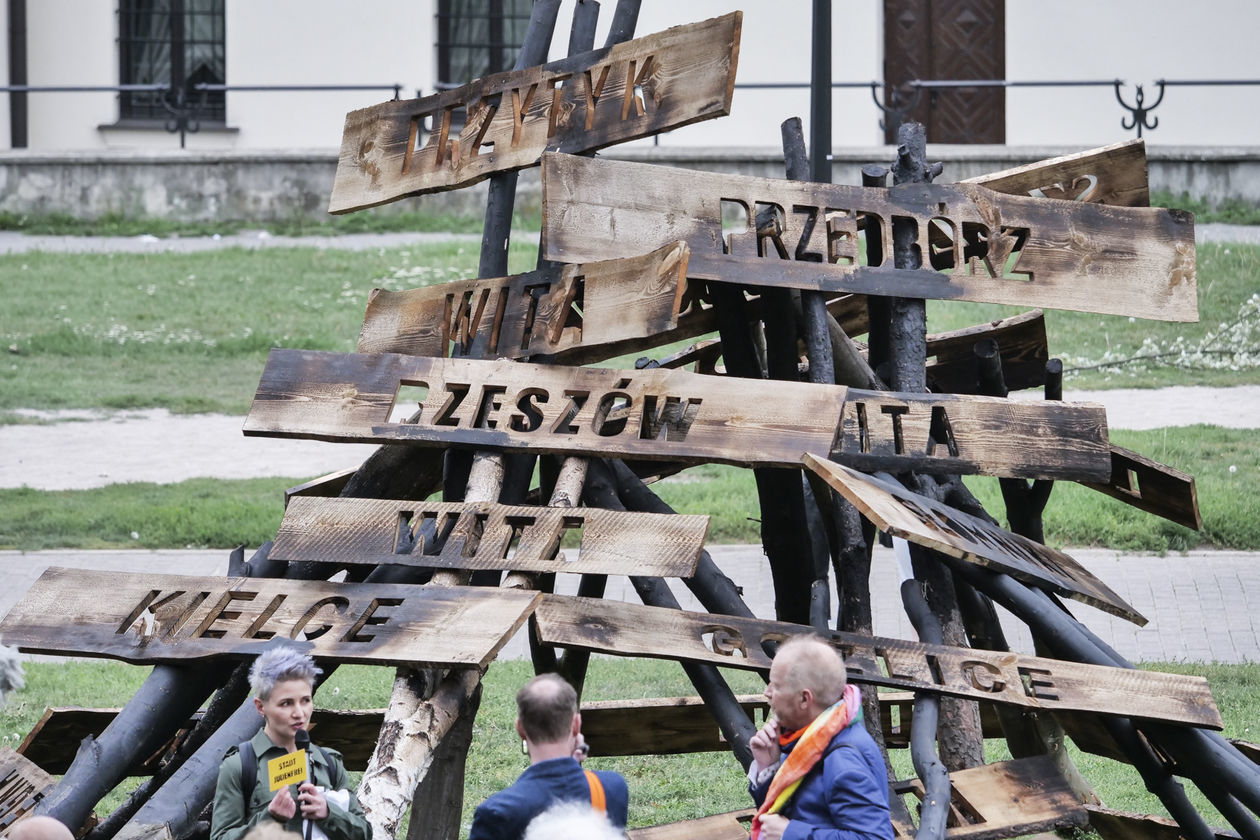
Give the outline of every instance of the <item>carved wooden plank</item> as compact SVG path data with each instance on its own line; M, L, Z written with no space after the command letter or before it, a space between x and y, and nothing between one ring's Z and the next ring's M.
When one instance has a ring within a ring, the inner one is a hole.
M1000 571L1026 583L1084 602L1142 626L1148 621L1122 598L1068 555L993 525L981 519L883 480L862 474L835 463L806 454L806 465L857 508L881 530L891 535L963 560Z
M466 569L506 569L524 571L689 577L694 573L708 528L709 516L620 512L600 509L511 506L488 503L447 503L338 498L334 499L294 498L286 511L270 555L271 559L377 565L387 564ZM426 523L437 526L436 532L445 542L439 554L427 554L421 530ZM475 545L444 537L449 533L470 533L475 521L482 535ZM557 554L565 535L580 537L580 546Z
M563 362L566 351L603 346L606 358L619 354L618 344L628 344L676 328L686 286L687 244L671 243L641 257L548 268L511 277L450 282L397 292L374 290L370 297L357 349L363 353L393 352L424 356L459 356L475 358L522 358L537 354L553 355Z
M708 461L757 466L799 466L803 452L827 455L859 468L1103 481L1111 472L1103 408L1090 404L1016 402L985 397L867 392L843 387L780 381L749 382L663 369L631 371L406 356L347 354L277 349L271 352L243 432L248 435L456 446L678 461Z
M14 823L32 813L36 806L56 783L55 779L28 759L6 746L0 749L0 832L6 832Z
M98 737L113 720L119 709L92 709L77 707L50 707L25 737L17 751L46 772L55 775L64 774L75 756L80 742L86 737ZM367 767L383 718L383 710L343 710L315 709L312 714L310 729L321 744L341 751L347 770L360 771ZM132 766L127 772L128 776L151 775L163 758L173 752L177 744L198 722L203 714L199 711L190 718L185 727L160 749L141 763Z
M730 746L722 737L714 718L700 697L674 697L603 701L584 701L581 707L583 733L596 756L671 754L729 750ZM913 722L914 693L897 691L879 693L881 724L885 746L889 748L904 748L908 746ZM985 738L1004 737L993 703L980 703L982 732ZM763 721L769 706L763 695L739 695L738 700L750 718L756 722Z
M388 102L348 113L328 212L343 213L385 203L406 196L452 189L475 183L493 174L534 166L545 149L584 153L730 113L741 28L740 11L527 69L493 74L456 89L413 100Z
M998 192L1080 202L1090 202L1116 206L1149 207L1148 170L1143 139L1138 138L1078 153L1066 155L968 179L960 182L977 184Z
M1175 821L1159 816L1130 813L1090 804L1085 806L1088 816L1089 826L1105 840L1181 840L1184 836L1183 830ZM1213 836L1222 840L1235 840L1239 835L1233 831L1221 830L1213 830Z
M1051 760L1043 755L980 766L950 773L951 806L945 836L951 840L994 840L1073 826L1083 826L1089 820L1086 812ZM917 779L892 785L898 794L910 794L921 801L924 795L921 783ZM894 822L895 836L909 838L916 834L913 826Z
M1118 207L1005 195L974 184L906 184L889 190L697 172L680 173L663 167L549 154L543 160L543 252L547 258L567 262L639 254L680 238L692 247L688 276L731 283L1059 308L1177 321L1198 320L1192 214L1173 210ZM892 218L915 220L925 268L914 271L892 268ZM859 266L858 218L865 220L865 235L881 237L883 264ZM723 231L723 207L737 208L746 215L746 229L728 234ZM944 261L933 252L931 229L945 227L951 255ZM756 217L771 212L775 223L756 226ZM966 252L969 258L955 266L952 254Z
M0 640L29 652L108 657L145 665L215 656L254 657L274 638L288 638L315 656L351 663L408 664L417 667L484 667L530 615L539 593L481 588L334 583L311 581L113 573L52 567L42 575L0 623Z
M832 631L829 639L844 655L851 682L952 695L975 700L1056 711L1086 711L1219 729L1223 725L1205 678L1093 665L1001 652L927 644ZM790 623L698 613L569 596L546 595L535 612L538 637L543 644L582 648L615 655L675 659L743 669L768 670L771 659L762 648L764 642L781 640L811 629Z
M714 717L699 696L600 701L584 701L581 705L582 731L595 756L660 755L729 750L730 746L722 737ZM768 705L763 695L740 695L737 699L750 719L756 721L764 720Z
M673 823L628 830L627 834L630 840L746 840L749 836L749 823L755 813L755 809L746 809L716 815Z
M1045 366L1049 358L1044 316L1040 310L1034 310L984 324L927 336L927 361L926 374L930 389L937 393L973 394L977 388L977 363L973 348L978 341L991 338L1000 346L1004 381L1010 391L1015 391L1044 386L1045 380Z
M1112 471L1108 483L1084 482L1087 486L1148 512L1195 530L1201 530L1202 522L1197 503L1197 494L1194 477L1127 449L1111 444Z

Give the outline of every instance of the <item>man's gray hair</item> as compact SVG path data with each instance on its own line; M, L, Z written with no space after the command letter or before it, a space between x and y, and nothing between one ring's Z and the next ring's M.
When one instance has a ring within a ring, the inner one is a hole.
M586 840L623 840L626 835L612 825L605 815L594 810L588 802L570 801L554 805L531 820L524 833L523 840L569 840L574 837Z
M310 656L292 647L276 647L266 651L255 660L249 675L251 687L258 698L264 701L268 700L277 683L288 680L301 679L313 687L316 677L323 672L314 662Z

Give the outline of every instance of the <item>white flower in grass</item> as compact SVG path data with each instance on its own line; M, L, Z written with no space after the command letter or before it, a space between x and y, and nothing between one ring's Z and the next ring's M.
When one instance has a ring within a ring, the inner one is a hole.
M133 540L138 540L140 536L138 532L137 531L133 531L129 534Z

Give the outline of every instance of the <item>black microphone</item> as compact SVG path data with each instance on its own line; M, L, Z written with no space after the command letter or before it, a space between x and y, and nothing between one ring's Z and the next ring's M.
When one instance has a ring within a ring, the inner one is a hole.
M310 759L310 736L308 731L304 728L296 730L294 737L295 748L306 753L307 781L313 783L313 769ZM305 829L304 834L305 840L311 840L312 832L312 822L309 820L305 820Z

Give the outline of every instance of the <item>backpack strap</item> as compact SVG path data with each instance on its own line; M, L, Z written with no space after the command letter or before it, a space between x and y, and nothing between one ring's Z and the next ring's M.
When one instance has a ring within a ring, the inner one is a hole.
M251 741L247 740L238 744L238 750L241 760L241 785L244 802L244 811L248 822L250 802L257 778L257 757Z
M606 800L604 788L596 773L590 770L584 770L590 790L590 795L591 805L594 810L602 814L606 814Z

